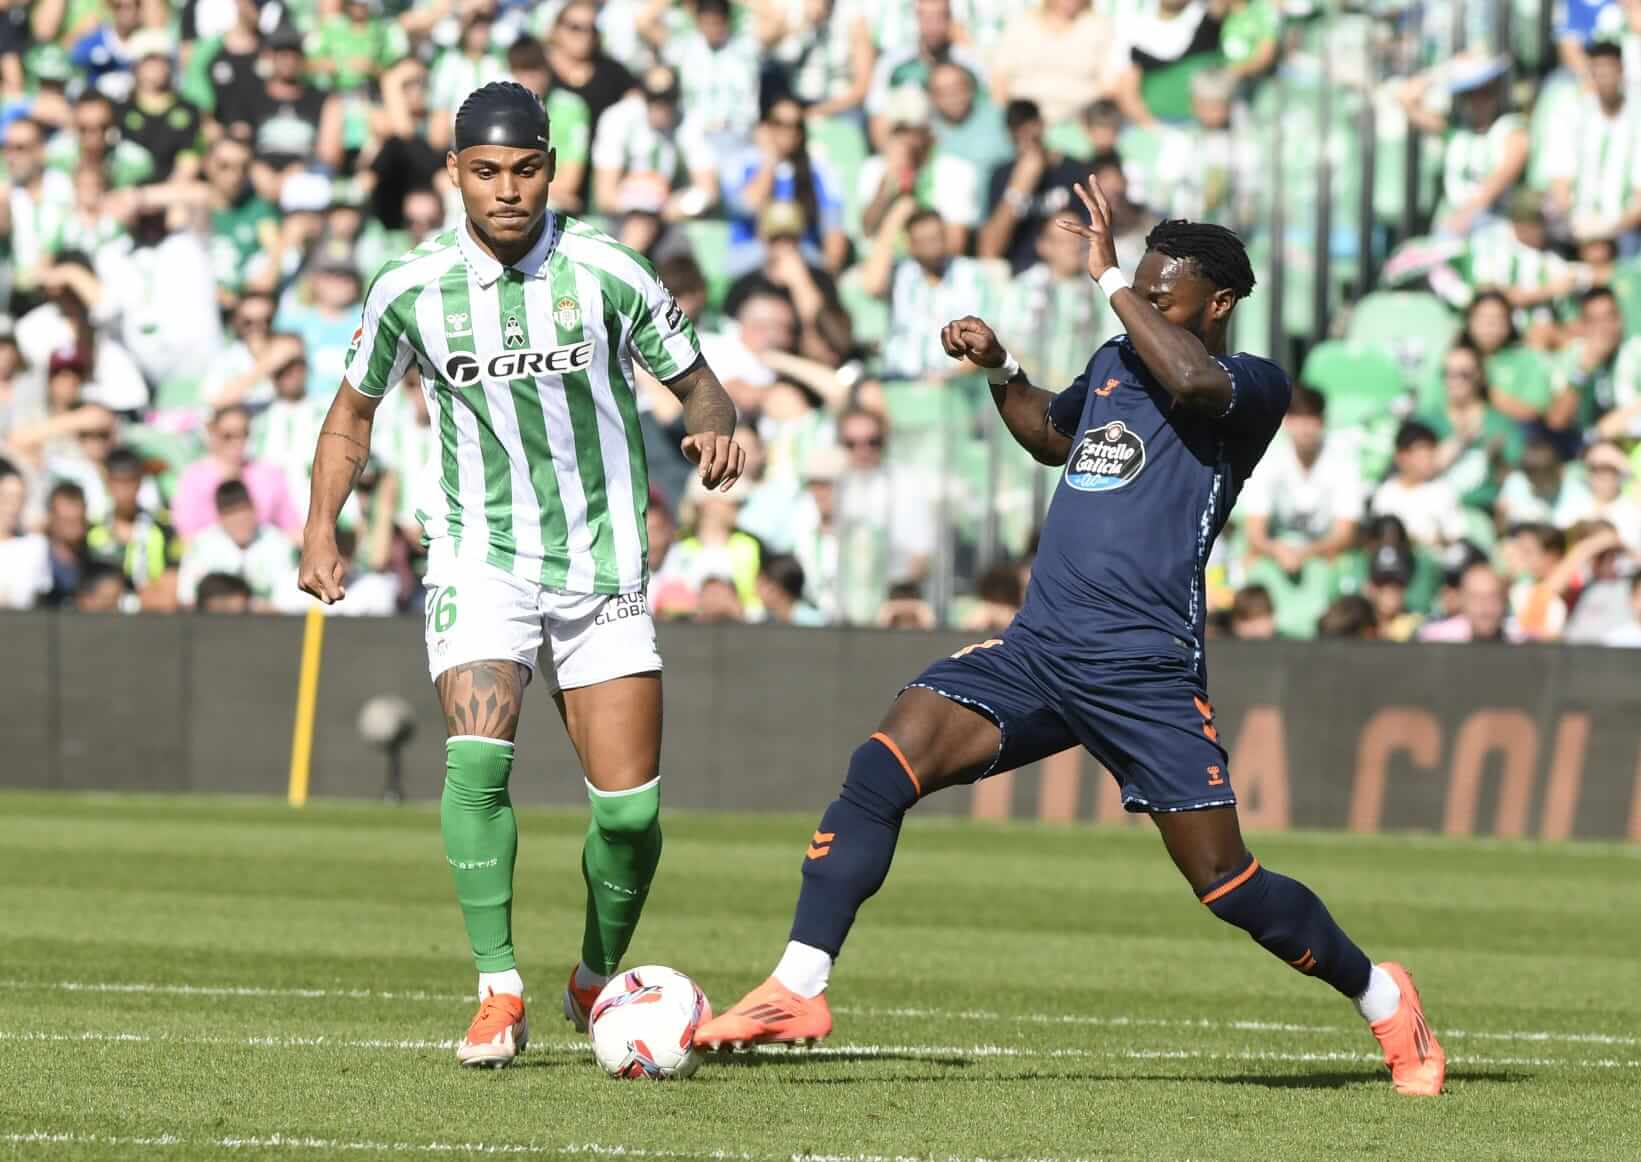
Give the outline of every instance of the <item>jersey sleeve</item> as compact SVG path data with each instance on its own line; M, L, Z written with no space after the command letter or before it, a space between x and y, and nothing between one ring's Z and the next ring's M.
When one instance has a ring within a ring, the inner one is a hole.
M641 275L634 288L639 294L630 309L632 321L629 337L630 346L648 371L664 383L676 379L690 369L700 356L700 345L693 324L657 275L647 260L635 255Z
M1217 360L1231 378L1232 396L1229 405L1216 421L1222 426L1240 433L1262 436L1267 439L1276 431L1286 413L1291 397L1291 383L1286 373L1275 363L1253 356L1238 354Z
M344 378L356 390L365 395L379 399L404 376L415 351L406 330L405 314L408 304L399 302L393 294L393 287L379 279L366 297L360 325L353 335L346 358Z
M1093 365L1092 360L1070 385L1055 396L1048 408L1048 420L1055 430L1069 439L1074 439L1080 430L1082 414L1086 403L1091 369Z

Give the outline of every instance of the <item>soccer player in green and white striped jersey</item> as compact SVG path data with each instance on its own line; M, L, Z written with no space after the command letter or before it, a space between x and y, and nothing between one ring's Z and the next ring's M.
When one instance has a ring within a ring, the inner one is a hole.
M426 630L429 663L450 733L440 824L479 977L480 1008L456 1053L462 1065L504 1066L525 1046L524 987L514 954L510 904L517 833L507 788L523 694L544 638L552 648L546 677L585 770L593 813L582 859L588 904L581 956L565 991L565 1015L583 1030L591 1003L627 949L659 858L660 662L645 598L647 475L631 366L635 357L683 401L684 449L707 487L729 487L743 468L732 402L700 354L693 328L645 259L583 223L546 210L555 161L543 106L527 88L498 81L475 90L457 113L446 172L461 192L467 219L385 266L370 289L342 383L318 439L299 584L327 604L344 596L335 517L367 461L374 415L383 394L415 364L434 419L439 448L420 480L418 514L429 542Z

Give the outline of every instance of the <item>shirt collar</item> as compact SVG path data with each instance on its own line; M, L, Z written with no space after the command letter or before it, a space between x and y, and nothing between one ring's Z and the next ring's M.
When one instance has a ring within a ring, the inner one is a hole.
M459 248L468 266L483 287L489 287L499 279L506 267L482 249L472 236L470 222L464 219L457 232ZM548 263L561 233L559 216L549 210L545 217L545 225L535 245L512 268L527 276L540 278L546 276Z

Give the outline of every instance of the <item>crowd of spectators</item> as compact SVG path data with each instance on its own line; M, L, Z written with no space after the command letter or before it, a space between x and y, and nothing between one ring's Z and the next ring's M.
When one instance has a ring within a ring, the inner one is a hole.
M192 0L0 0L0 607L293 612L309 605L293 584L314 442L373 275L388 259L461 220L443 165L455 108L479 84L511 77L543 97L558 158L551 204L594 221L656 263L741 413L748 477L728 494L692 486L676 400L645 379L638 399L650 465L650 601L658 616L699 620L998 628L1018 606L1052 477L1001 436L983 383L943 355L937 332L953 316L983 314L1040 384L1065 385L1119 324L1086 275L1081 241L1052 223L1075 209L1069 184L1091 174L1111 205L1120 261L1131 267L1161 217L1210 218L1259 238L1269 206L1271 86L1326 54L1330 5L1268 0ZM1641 635L1629 580L1641 563L1634 443L1641 434L1641 314L1627 289L1641 221L1641 0L1566 3L1553 58L1528 69L1488 40L1494 2L1374 2L1347 6L1429 67L1358 81L1441 155L1426 235L1404 241L1380 279L1451 310L1457 337L1435 371L1384 410L1395 424L1376 444L1330 386L1306 382L1210 565L1213 627L1223 634L1635 642ZM344 615L420 611L423 552L413 492L436 440L415 368L378 412L371 463L342 517L350 577Z

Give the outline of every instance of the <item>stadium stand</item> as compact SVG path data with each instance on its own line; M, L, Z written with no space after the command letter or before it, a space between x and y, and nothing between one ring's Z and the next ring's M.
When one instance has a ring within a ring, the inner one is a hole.
M1638 632L1622 602L1606 618L1577 615L1584 589L1641 571L1641 3L1528 0L902 0L742 0L633 0L91 0L33 0L0 9L0 606L168 612L192 606L207 574L242 577L257 611L305 610L292 577L316 426L337 383L367 286L386 260L461 219L442 161L454 108L478 84L512 76L544 97L560 159L553 204L592 220L653 259L701 331L707 356L735 392L754 469L720 530L687 485L676 403L651 382L639 402L652 469L652 602L662 616L693 618L702 579L745 574L744 618L769 617L752 584L767 561L808 623L885 624L921 601L914 621L955 627L996 618L999 570L1029 570L1033 531L1055 484L996 425L983 382L949 367L933 332L952 315L984 315L1040 383L1062 387L1117 324L1049 222L1072 209L1066 178L1093 172L1115 209L1120 258L1132 265L1152 223L1172 215L1214 219L1245 236L1260 284L1233 328L1235 347L1279 360L1322 400L1322 413L1295 414L1261 472L1259 530L1241 512L1209 564L1215 624L1309 638L1331 609L1328 632L1406 640L1457 615L1460 572L1485 558L1510 586L1504 638L1625 642ZM338 613L420 612L423 560L412 491L435 440L414 371L379 413L371 467L345 514L358 593ZM1534 575L1550 528L1571 566ZM221 483L245 483L229 498L244 528L223 525ZM908 249L907 233L932 227L945 245ZM1400 584L1406 606L1374 597Z

